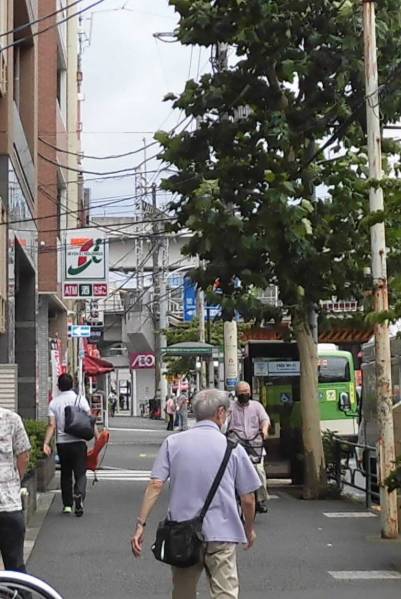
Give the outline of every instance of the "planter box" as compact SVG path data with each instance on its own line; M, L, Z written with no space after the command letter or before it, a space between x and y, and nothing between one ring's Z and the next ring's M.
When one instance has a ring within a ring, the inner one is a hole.
M48 488L50 484L54 477L55 471L55 463L53 455L43 458L38 461L36 469L37 475L37 490L40 492L45 492Z
M22 496L23 507L24 511L25 521L27 524L35 512L37 508L37 475L36 468L27 473L21 483L21 487L26 489L27 494Z

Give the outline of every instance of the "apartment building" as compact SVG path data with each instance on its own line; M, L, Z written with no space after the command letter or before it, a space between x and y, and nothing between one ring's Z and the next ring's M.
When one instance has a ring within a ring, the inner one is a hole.
M18 411L25 417L45 417L54 374L67 362L67 316L73 306L66 306L60 296L60 242L64 229L75 226L79 215L81 185L78 174L67 169L77 167L79 159L78 58L77 17L67 20L66 0L0 0L0 390L0 403L12 402L5 389L12 388L12 377L14 372ZM56 360L56 368L52 368L52 361Z
M34 35L34 26L29 24L37 18L37 2L33 0L0 0L0 171L1 223L0 278L0 363L15 366L16 385L19 411L25 418L36 416L37 380L37 290L38 278L37 247L37 223L35 219L38 212L37 181L37 140L38 64L37 39ZM12 388L11 379L8 379L7 390ZM4 249L8 243L8 253ZM4 224L7 216L8 226Z
M39 293L39 351L40 359L38 416L46 417L49 396L55 392L57 375L64 369L70 368L67 333L69 313L73 312L73 305L61 299L61 243L65 229L77 226L81 204L82 180L77 170L79 166L80 132L78 91L81 79L78 62L79 52L77 19L64 20L69 15L65 0L40 0L39 5L39 18L59 11L53 18L44 20L38 30L49 29L38 36L38 173ZM55 25L50 30L49 23Z

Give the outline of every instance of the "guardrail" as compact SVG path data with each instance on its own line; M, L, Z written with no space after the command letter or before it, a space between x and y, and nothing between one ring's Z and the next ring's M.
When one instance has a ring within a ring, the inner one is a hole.
M331 439L333 443L334 459L328 464L327 471L327 477L336 483L337 488L340 492L347 486L356 489L365 493L365 504L369 509L374 501L378 504L380 496L378 487L377 466L377 455L376 448L372 446L355 443L344 439L336 435L332 435Z

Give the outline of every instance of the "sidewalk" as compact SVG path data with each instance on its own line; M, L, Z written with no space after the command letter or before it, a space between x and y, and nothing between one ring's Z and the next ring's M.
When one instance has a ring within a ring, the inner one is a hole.
M49 491L44 493L39 493L37 497L37 510L33 516L26 530L24 548L24 559L27 563L31 554L41 528L50 508L56 493L53 491ZM4 565L0 556L0 570L4 570Z

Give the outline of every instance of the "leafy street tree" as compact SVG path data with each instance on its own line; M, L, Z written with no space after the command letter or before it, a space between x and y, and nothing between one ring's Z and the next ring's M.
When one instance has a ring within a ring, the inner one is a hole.
M214 48L218 44L227 44L230 49L230 67L224 70L215 68L197 83L191 79L173 105L198 120L198 128L172 136L159 131L156 138L162 143L164 160L177 168L177 172L164 182L164 188L178 195L172 206L177 218L176 230L187 228L194 232L186 251L205 260L206 267L194 274L205 290L218 276L221 282L224 317L230 320L235 310L244 306L254 287L264 288L271 284L278 285L284 309L291 317L293 332L299 347L301 366L301 402L306 481L304 496L317 498L326 482L317 397L317 355L311 327L311 314L320 301L335 296L343 299L354 298L366 301L366 290L372 282L362 273L369 264L369 245L368 188L362 23L360 1L353 0L170 0L180 15L178 38L184 44L194 44ZM401 72L401 19L398 0L381 0L377 10L382 119L388 124L397 121L401 114L401 89L398 76ZM400 150L398 144L385 142L382 149L390 156L396 157ZM392 206L399 197L398 186L389 180ZM242 287L234 285L239 278Z

